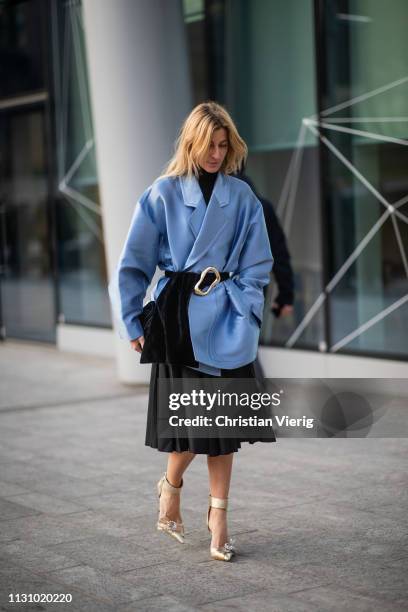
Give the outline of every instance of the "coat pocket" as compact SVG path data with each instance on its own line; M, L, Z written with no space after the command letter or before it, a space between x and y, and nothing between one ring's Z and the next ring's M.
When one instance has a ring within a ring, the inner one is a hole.
M211 357L217 361L222 360L225 367L238 362L247 363L255 359L259 342L260 328L258 320L252 313L250 309L243 308L242 302L237 303L231 297L234 293L223 291L216 292L217 306L217 314L216 319L210 333L210 349Z
M259 328L260 330L262 326L262 322L255 313L254 313L251 308L250 315L256 322Z
M225 282L225 287L226 291L229 296L231 305L238 315L244 316L248 317L250 313L250 308L243 299L241 292L238 286L231 280Z
M262 322L254 312L251 305L246 303L247 302L240 288L232 281L225 285L227 290L229 294L231 299L231 303L234 309L240 314L256 322L259 329L261 328Z

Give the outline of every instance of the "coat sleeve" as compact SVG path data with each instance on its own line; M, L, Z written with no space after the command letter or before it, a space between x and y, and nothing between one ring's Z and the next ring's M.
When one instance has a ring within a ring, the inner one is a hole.
M274 255L274 259L273 274L277 284L278 294L273 300L282 305L291 305L294 301L294 276L291 263L291 259L285 235L275 211L272 203L268 200L259 198L263 207L264 213L270 244L273 245Z
M243 301L258 320L260 327L263 319L264 299L264 286L268 285L270 278L270 273L273 266L274 260L271 249L262 206L260 202L256 199L254 210L251 216L248 230L243 248L240 254L237 273L239 278L234 277L233 281L240 289Z
M143 308L143 302L146 292L155 272L159 257L160 232L155 219L153 207L149 197L150 188L143 193L135 208L126 240L117 266L108 288L113 314L118 324L119 336L124 339L133 340L143 335L143 329L139 319L140 314Z

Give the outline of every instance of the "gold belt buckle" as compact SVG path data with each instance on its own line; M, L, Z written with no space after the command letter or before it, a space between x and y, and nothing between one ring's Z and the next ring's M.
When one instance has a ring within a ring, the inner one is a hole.
M211 290L214 287L220 282L221 278L220 274L217 268L210 266L202 271L200 278L194 287L194 294L204 296L208 294ZM202 290L199 286L201 282L202 282L206 275L210 271L214 272L216 276L215 280L209 286L206 290Z

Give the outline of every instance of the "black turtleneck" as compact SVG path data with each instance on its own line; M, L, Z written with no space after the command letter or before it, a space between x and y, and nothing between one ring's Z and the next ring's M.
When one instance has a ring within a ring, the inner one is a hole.
M208 172L203 168L200 167L198 181L204 197L206 204L209 202L215 182L217 178L218 172Z

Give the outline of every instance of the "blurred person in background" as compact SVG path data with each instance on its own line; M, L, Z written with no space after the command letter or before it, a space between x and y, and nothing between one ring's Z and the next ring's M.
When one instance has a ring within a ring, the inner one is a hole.
M270 244L273 249L274 263L272 271L277 286L278 292L271 305L270 308L276 318L288 316L293 313L294 293L294 275L290 260L291 259L285 235L275 211L272 202L260 195L251 179L245 173L245 166L236 176L248 184L262 205ZM257 377L261 386L265 389L264 373L258 357L257 357L254 364ZM267 286L265 286L264 293L266 299Z

